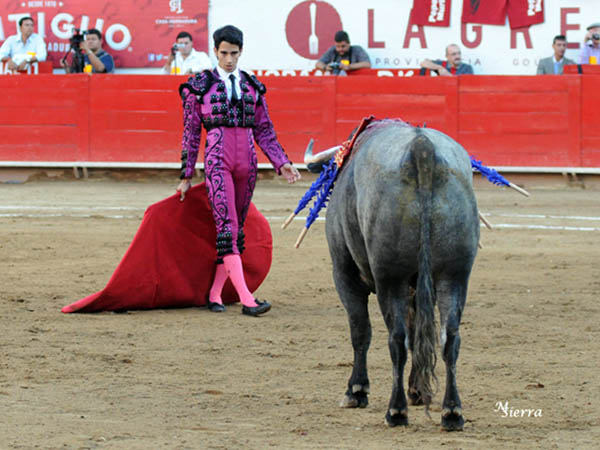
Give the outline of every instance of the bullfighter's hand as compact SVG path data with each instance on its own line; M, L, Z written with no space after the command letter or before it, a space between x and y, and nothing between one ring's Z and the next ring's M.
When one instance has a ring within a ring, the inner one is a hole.
M280 169L281 175L291 184L301 179L301 176L298 170L293 166L289 163L285 163Z
M183 179L179 184L176 189L176 191L180 193L180 201L183 202L186 194L187 192L191 187L191 183L189 179Z

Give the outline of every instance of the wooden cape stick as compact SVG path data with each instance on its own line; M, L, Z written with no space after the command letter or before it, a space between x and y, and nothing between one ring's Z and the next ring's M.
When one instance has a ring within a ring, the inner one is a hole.
M327 149L315 155L313 153L314 139L311 138L309 142L305 151L304 160L305 164L314 163L329 160L342 146L340 145ZM287 228L287 227L293 220L296 216L296 213L291 213L289 217L285 220L281 227L283 229ZM302 239L297 243L296 247L297 249Z
M283 229L285 229L293 220L296 216L297 215L293 212L292 212L289 217L285 220L281 227Z
M491 224L483 215L479 210L478 213L479 218L484 224L488 229L493 230L493 226Z
M300 245L306 235L308 231L308 228L304 227L299 236L294 246L295 248L299 248Z
M296 241L294 245L295 248L299 248L299 247L302 242L308 231L308 228L304 227ZM484 224L488 229L493 230L493 226L483 215L479 210L478 212L479 218ZM292 221L295 214L291 213L293 214L285 221L288 222L283 224L286 225L281 227L284 228L288 223ZM478 243L479 248L482 248L481 244Z
M523 195L527 197L530 197L530 195L527 191L511 182L509 182L509 187L510 187Z

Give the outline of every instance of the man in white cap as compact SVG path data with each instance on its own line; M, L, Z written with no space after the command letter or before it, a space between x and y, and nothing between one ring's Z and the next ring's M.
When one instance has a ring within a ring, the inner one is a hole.
M587 27L587 32L584 38L584 43L579 58L579 64L600 64L600 22L596 22Z

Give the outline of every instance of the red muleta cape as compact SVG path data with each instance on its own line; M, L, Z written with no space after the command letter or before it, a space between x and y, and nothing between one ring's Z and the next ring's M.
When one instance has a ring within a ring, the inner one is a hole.
M205 306L215 272L216 250L216 235L215 226L204 183L191 187L187 193L184 202L180 202L178 193L148 207L136 235L106 286L103 290L62 308L62 313L131 310L199 306ZM249 289L254 292L265 278L270 268L272 257L272 236L268 222L252 203L244 227L246 248L242 256L245 277ZM222 295L224 303L232 303L239 300L235 290L228 279Z

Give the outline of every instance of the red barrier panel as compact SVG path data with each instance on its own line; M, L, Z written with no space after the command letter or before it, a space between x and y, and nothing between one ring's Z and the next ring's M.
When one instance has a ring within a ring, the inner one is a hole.
M293 161L302 163L304 148L311 137L315 139L315 149L320 150L343 142L362 117L372 114L379 118L401 118L415 124L438 129L457 139L466 149L489 165L555 167L600 167L600 128L595 125L595 111L600 101L600 75L578 75L550 76L381 77L365 76L339 77L270 77L266 80L269 109L280 141ZM69 161L178 163L182 129L182 110L177 88L186 77L126 75L79 75L0 76L0 137L0 161ZM259 162L268 162L259 150Z
M574 64L572 65L568 65L564 66L564 74L584 74L589 75L591 74L596 75L600 75L600 65L596 64L597 65L586 64L578 65Z
M0 137L0 160L9 161L62 161L87 160L89 156L89 123L88 119L89 107L89 76L85 75L62 76L48 75L27 76L19 75L0 76Z
M489 165L514 166L580 166L580 78L576 76L492 76L478 77L459 77L459 125L458 140L469 152Z
M357 126L362 118L371 114L379 118L400 118L415 125L422 125L426 123L428 127L440 130L455 138L457 134L457 78L453 77L425 78L381 78L374 80L361 77L341 77L337 79L337 87L335 100L336 116L336 144L348 139L348 134Z
M266 97L270 115L278 137L287 154L293 161L302 162L304 151L310 138L315 139L315 149L321 149L336 145L335 128L335 95L336 77L273 77L266 80L267 90ZM259 162L269 162L259 149Z
M581 107L581 115L582 119L581 130L581 160L582 166L593 167L600 167L600 127L598 123L600 99L600 70L597 71L598 75L582 76Z
M90 77L89 95L90 99L90 122L91 128L89 144L90 153L88 157L92 161L121 161L140 162L177 162L180 157L182 130L182 111L178 88L188 77L159 76L149 77L113 75Z

